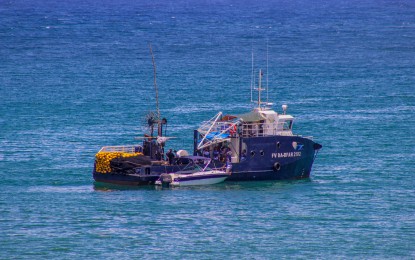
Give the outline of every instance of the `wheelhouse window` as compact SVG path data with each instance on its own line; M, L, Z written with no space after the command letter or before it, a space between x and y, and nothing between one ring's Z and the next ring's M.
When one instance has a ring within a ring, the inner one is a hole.
M293 121L291 120L286 120L285 122L284 120L283 129L284 131L289 130L291 130Z

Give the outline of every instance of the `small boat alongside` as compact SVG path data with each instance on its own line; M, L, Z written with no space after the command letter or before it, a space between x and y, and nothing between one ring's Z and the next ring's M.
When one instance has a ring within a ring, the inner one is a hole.
M210 168L212 164L212 159L200 156L188 156L181 159L188 159L189 163L181 170L173 173L167 173L161 174L159 178L155 183L156 185L167 186L184 186L207 185L216 184L222 182L230 176L230 173L224 170L220 169Z

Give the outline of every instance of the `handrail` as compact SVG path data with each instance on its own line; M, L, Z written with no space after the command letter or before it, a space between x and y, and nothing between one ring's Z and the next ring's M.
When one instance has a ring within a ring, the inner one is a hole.
M132 153L143 152L143 147L140 145L122 145L120 146L105 146L101 148L99 152L115 152Z
M249 137L272 136L278 135L287 136L292 136L293 134L291 129L284 129L284 121L276 123L266 123L262 122L254 123L244 123L240 124L232 122L215 122L210 127L209 131L202 133L206 136L210 132L214 132L221 133L230 132L231 128L238 127L238 131L231 133L231 137L238 135L242 137ZM198 145L200 146L202 142Z
M240 136L245 137L252 137L273 136L277 135L288 136L292 136L293 134L291 129L284 130L283 127L283 123L279 122L277 124L273 123L251 123L249 124L245 123L241 126L240 131Z

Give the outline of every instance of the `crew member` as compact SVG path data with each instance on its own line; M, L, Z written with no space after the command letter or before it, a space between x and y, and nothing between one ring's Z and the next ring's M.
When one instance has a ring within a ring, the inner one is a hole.
M215 148L213 152L213 159L215 160L219 160L219 153L220 155L218 148Z
M231 164L232 156L232 152L229 150L226 155L226 173L231 173L232 167L232 162Z
M173 163L174 157L175 159L175 155L172 150L173 149L169 149L167 153L166 154L166 155L168 159L169 165L172 165Z
M207 158L210 158L210 153L208 149L205 149L203 153L203 156Z
M246 159L247 155L246 149L244 149L241 154L241 161L247 160Z

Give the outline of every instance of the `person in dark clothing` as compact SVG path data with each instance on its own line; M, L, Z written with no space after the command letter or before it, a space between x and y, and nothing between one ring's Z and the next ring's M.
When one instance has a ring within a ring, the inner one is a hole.
M210 158L210 153L208 149L205 149L203 153L203 156L207 158Z
M241 161L242 161L246 160L247 156L246 150L245 148L242 152L241 157Z
M218 161L219 159L219 153L220 155L218 148L215 148L213 152L213 159Z
M172 165L173 163L174 157L175 159L175 155L172 150L173 149L169 149L167 153L166 154L167 157L169 162L169 165Z
M232 171L232 152L229 150L226 154L226 173L231 173Z
M226 160L227 162L231 162L232 160L232 152L229 150L226 154Z
M163 158L162 157L161 153L157 150L156 149L155 156L156 160L160 160L159 161Z

